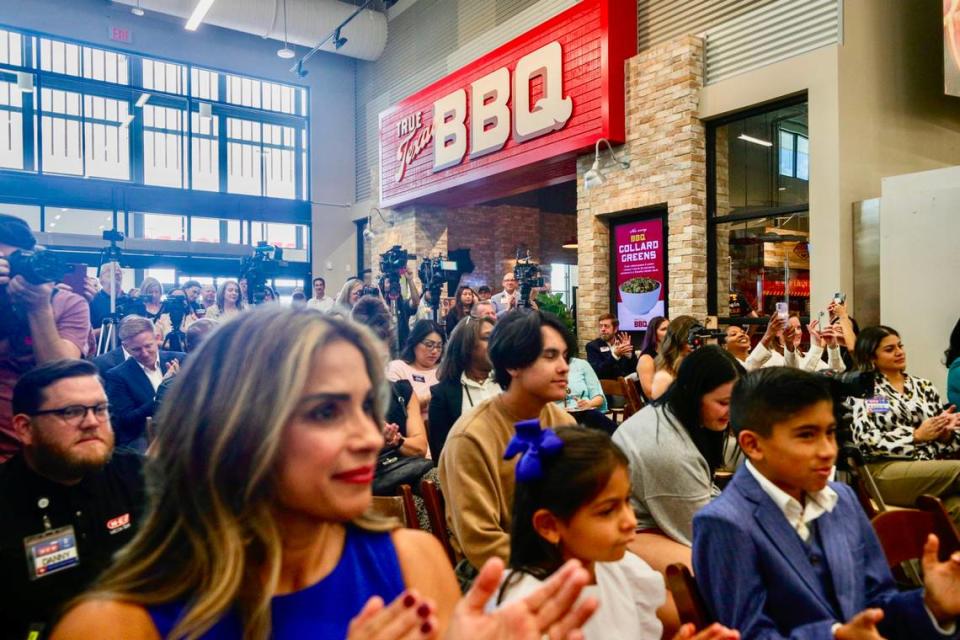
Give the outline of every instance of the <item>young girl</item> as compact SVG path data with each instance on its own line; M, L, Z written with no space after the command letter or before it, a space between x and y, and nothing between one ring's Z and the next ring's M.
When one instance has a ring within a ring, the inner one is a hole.
M507 447L506 459L522 453L516 469L516 484L511 542L510 569L498 595L497 605L523 597L536 588L570 559L579 559L592 578L582 594L596 597L600 604L598 611L583 627L585 640L652 639L661 638L663 627L657 611L667 601L663 577L637 556L627 552L627 546L634 538L637 521L630 504L630 484L627 458L605 433L577 427L561 427L556 430L541 429L538 420L517 423L517 434ZM740 635L716 624L695 636L693 625L685 625L674 639L727 640L738 639Z

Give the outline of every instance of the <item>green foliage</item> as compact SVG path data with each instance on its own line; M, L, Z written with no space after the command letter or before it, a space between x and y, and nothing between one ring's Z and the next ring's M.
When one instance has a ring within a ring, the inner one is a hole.
M540 310L549 312L555 314L564 322L571 334L576 335L576 329L574 320L566 304L563 302L561 293L551 293L541 292L537 295L536 302Z

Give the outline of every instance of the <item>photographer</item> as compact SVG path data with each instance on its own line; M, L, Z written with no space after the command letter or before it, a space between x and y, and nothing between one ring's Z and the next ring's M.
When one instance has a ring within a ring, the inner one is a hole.
M185 292L186 286L184 290L178 289L171 290L162 304L160 314L155 323L156 329L162 342L171 342L171 334L175 332L175 322L179 325L175 334L177 339L172 341L178 343L169 345L174 350L181 350L180 338L189 326L199 320L188 296ZM199 293L199 284L195 290Z
M395 276L389 274L382 277L380 283L380 288L383 299L396 315L398 345L405 345L409 330L409 319L416 315L420 302L420 294L412 274L405 266L397 271Z
M10 255L21 250L31 251L37 243L27 223L18 218L0 214L0 462L3 462L20 450L20 442L12 428L11 400L13 387L21 376L36 365L64 358L80 358L86 354L88 336L91 330L89 308L85 300L75 293L54 289L52 282L38 284L29 282L24 276L11 268Z

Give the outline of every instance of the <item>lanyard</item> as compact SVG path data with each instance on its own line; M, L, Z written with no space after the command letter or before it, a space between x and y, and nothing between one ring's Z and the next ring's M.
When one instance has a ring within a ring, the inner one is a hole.
M470 393L468 386L464 383L462 383L462 386L467 396L471 408L475 407L474 406L474 402Z

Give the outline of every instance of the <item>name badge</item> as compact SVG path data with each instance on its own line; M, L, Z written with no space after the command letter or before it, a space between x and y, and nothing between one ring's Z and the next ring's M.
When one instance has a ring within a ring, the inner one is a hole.
M600 348L600 352L610 352L611 350L609 346L605 346Z
M883 396L876 396L865 400L867 412L870 414L884 414L890 412L890 407L889 400Z
M76 535L72 526L66 526L36 535L24 538L24 542L29 580L33 581L68 569L78 565L80 560L76 542Z
M415 382L424 383L426 382L425 377L421 375L413 374L411 379Z

